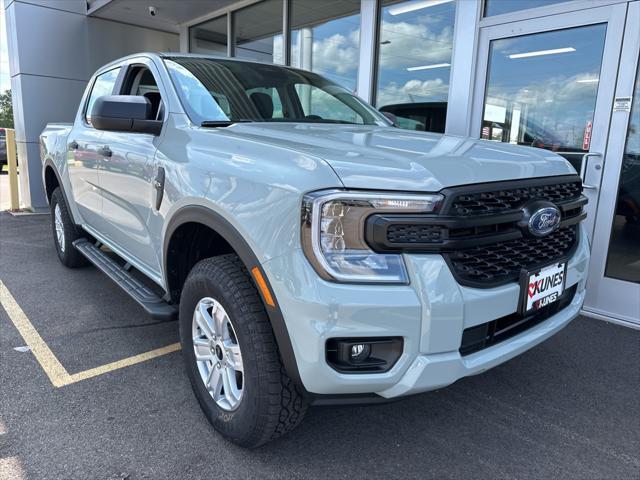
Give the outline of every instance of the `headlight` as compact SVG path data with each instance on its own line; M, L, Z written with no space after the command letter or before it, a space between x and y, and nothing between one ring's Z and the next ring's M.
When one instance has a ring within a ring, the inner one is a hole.
M327 280L342 282L360 283L364 282L379 283L408 283L408 277L403 259L400 254L382 254L372 251L364 239L366 218L375 213L385 212L414 214L434 212L443 196L435 194L403 194L330 190L312 193L305 196L303 200L302 223L302 245L306 256L320 276Z

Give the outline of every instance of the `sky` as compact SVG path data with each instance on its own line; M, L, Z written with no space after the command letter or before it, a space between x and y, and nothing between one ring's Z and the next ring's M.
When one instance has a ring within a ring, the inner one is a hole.
M0 0L0 92L4 92L5 90L10 89L9 65L8 58L8 48L6 35L4 1Z

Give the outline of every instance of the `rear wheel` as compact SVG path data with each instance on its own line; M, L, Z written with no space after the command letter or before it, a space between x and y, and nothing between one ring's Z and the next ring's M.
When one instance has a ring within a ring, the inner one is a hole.
M263 304L244 265L236 255L230 254L203 260L194 267L187 278L181 295L179 320L181 341L188 375L197 398L206 416L218 432L236 444L251 448L259 446L288 432L298 425L306 412L307 404L298 386L287 376L280 359L274 335Z
M82 237L76 226L73 222L69 213L64 197L59 187L54 190L52 195L50 205L51 211L52 229L55 247L60 261L66 266L70 268L74 268L86 265L87 261L73 245L74 241Z

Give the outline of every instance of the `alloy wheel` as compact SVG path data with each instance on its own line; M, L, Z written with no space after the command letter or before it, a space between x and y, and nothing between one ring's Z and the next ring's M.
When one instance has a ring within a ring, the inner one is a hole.
M237 409L242 399L244 387L244 371L241 351L233 325L223 306L216 300L206 296L198 302L193 314L192 329L193 346L199 373L206 388L218 406L224 410L229 411Z
M65 249L65 239L64 226L60 206L59 204L56 204L54 210L54 215L55 229L57 242L61 252L64 253Z

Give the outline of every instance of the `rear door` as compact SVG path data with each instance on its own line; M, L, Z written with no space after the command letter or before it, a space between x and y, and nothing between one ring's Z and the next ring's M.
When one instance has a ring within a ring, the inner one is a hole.
M68 138L68 145L67 164L72 191L72 195L84 222L100 232L103 228L102 216L102 198L100 191L99 170L104 152L102 141L103 132L95 129L91 123L91 110L96 100L101 96L113 94L121 68L117 67L104 72L95 77L89 93L85 98L83 107L77 118Z
M154 236L150 230L150 225L156 225L149 217L157 211L156 202L163 189L156 184L159 177L158 169L155 164L154 157L161 137L146 133L118 132L105 131L101 140L107 154L103 157L100 175L102 198L102 214L107 224L105 234L112 243L126 254L128 258L136 267L152 277L158 277L160 270L160 260L154 244ZM162 87L158 82L159 74L153 62L149 58L142 57L129 60L126 65L119 94L144 96L151 102L154 118L165 120L166 116L163 99L166 96Z

